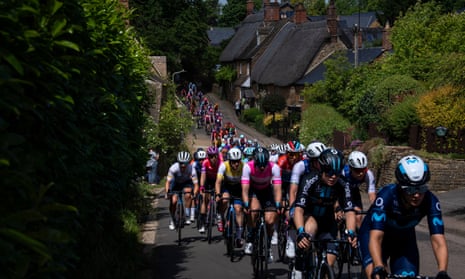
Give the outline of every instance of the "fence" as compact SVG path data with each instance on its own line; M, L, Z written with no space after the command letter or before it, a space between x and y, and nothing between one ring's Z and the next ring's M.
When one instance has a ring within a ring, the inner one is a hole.
M457 130L448 130L443 127L422 127L415 125L411 125L409 132L409 137L408 142L409 146L415 149L422 149L432 153L433 152L445 154L452 153L461 154L465 154L465 129ZM354 141L351 141L350 135L348 133L340 131L333 131L333 145L337 148L342 150L353 147ZM376 137L384 139L388 146L390 143L389 138L384 134L380 132L376 129L376 125L370 125L369 134L370 138Z

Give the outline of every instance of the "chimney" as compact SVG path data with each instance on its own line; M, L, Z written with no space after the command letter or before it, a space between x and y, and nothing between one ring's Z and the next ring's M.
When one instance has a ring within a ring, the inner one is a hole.
M298 3L295 9L295 13L294 20L295 24L300 24L308 21L306 10L303 4L302 3Z
M264 16L265 22L278 21L280 20L279 7L280 9L279 3L275 2L271 3L270 2L269 0L264 0L264 7L265 5Z
M390 39L391 35L391 28L389 22L387 21L385 26L383 30L382 43L382 48L384 51L388 51L392 50L392 43Z
M330 0L330 3L327 10L327 24L328 28L331 38L331 42L337 42L337 18L336 9L335 5L334 0Z
M253 0L248 0L247 3L247 15L249 15L253 14L254 8L254 4Z

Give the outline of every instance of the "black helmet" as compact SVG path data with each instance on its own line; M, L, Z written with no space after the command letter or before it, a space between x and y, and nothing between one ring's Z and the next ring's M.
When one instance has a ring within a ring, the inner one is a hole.
M402 158L399 162L396 168L395 173L396 178L398 182L401 186L421 186L426 184L430 179L430 172L428 166L420 157L414 155L410 155Z
M254 150L254 162L255 166L260 167L266 167L269 161L269 157L270 157L268 150L262 147L259 147Z
M318 159L322 171L330 176L334 175L334 174L338 175L341 174L344 167L344 156L342 152L334 148L328 148L321 153Z

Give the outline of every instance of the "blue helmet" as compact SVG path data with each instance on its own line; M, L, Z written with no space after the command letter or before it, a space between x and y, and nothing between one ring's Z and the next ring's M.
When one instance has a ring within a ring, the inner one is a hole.
M259 147L255 149L254 154L254 163L256 167L266 167L269 161L270 154L269 154L268 150L262 147Z
M323 172L329 175L329 176L341 174L344 167L344 156L342 152L334 148L330 148L325 150L319 155L318 161L321 167L322 172Z

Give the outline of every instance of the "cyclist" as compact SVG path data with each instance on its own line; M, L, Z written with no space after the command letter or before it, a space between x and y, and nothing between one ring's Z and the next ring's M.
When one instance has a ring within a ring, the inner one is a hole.
M278 162L279 155L278 152L277 147L278 149L279 144L274 143L269 146L270 150L270 161L275 163Z
M200 183L200 190L203 200L200 208L200 212L201 216L200 221L201 222L199 230L200 233L205 233L205 227L206 211L207 207L210 197L210 193L205 193L205 190L214 190L215 186L218 169L221 162L219 158L219 152L217 146L211 146L207 148L207 154L208 158L203 161L202 165Z
M287 200L289 203L289 195L291 180L291 176L293 168L297 162L301 161L302 157L302 153L303 149L301 143L298 141L290 141L285 145L286 154L279 157L277 163L281 170L282 186L283 196L283 200ZM272 240L272 244L277 244L277 235L275 230ZM289 211L286 213L288 220L290 216Z
M360 230L360 242L363 261L362 263L368 278L379 279L386 279L386 264L389 257L391 274L415 276L419 274L419 255L416 238L415 227L423 217L427 216L432 248L436 258L439 272L435 278L448 279L447 271L448 261L448 252L439 200L428 188L427 184L430 179L430 172L427 164L419 157L415 155L409 155L404 157L399 161L395 170L396 183L385 186L378 192L375 200L363 221Z
M269 161L270 156L268 150L259 146L254 152L254 159L244 165L241 179L242 191L242 196L244 207L248 214L249 210L268 209L274 209L279 210L281 205L282 190L281 189L281 175L279 166ZM252 241L255 237L256 231L255 224L259 214L252 214L248 220L249 232L246 241L247 242L244 250L245 254L251 254L253 246ZM277 220L277 212L267 211L265 214L265 220L267 227L267 232L270 236ZM268 243L269 252L268 261L272 263L273 257L270 247L272 243Z
M366 155L362 152L358 151L354 151L349 154L348 160L348 164L344 167L343 172L343 178L349 185L353 204L356 211L360 211L363 210L363 204L360 192L360 188L361 184L365 182L367 186L367 191L369 198L370 203L372 203L376 196L376 189L374 176L372 171L367 168L368 162ZM362 215L357 215L357 228L361 226Z
M203 161L206 159L207 155L206 151L202 148L198 148L196 152L194 154L194 161L192 161L192 165L196 172L198 179L199 180L200 180L201 174L201 170ZM197 211L196 210L195 214L199 214L198 210L199 212L200 205L198 204L200 200L198 199L194 199L194 205ZM195 197L198 197L199 193L197 193ZM193 218L191 213L191 220Z
M289 190L289 204L290 208L289 213L289 219L292 220L295 208L294 205L299 186L298 186L301 178L303 174L307 174L311 171L319 171L320 167L318 162L318 158L323 151L328 148L321 142L313 142L308 145L306 150L307 158L303 159L298 162L293 166L291 176ZM289 258L295 258L295 248L296 232L292 226L288 230L288 237L286 247L286 256Z
M323 151L318 159L321 167L321 171L312 171L302 177L295 205L294 221L295 225L298 229L297 246L297 255L302 254L303 251L310 248L311 244L310 239L336 239L337 235L337 223L334 217L334 210L336 205L343 207L346 214L346 226L348 230L348 238L354 248L357 243L355 232L356 225L355 214L353 210L349 189L345 182L340 177L344 163L344 156L341 152L333 148L330 148ZM335 263L337 251L335 243L328 243L327 250L327 257L329 265L332 267ZM294 278L301 278L302 262L302 257L297 256L295 265Z
M228 161L222 162L219 167L216 180L215 191L217 193L217 202L219 202L218 210L223 217L227 206L228 198L233 197L234 199L234 206L236 214L237 229L236 232L236 238L235 242L237 247L242 247L242 238L241 238L243 230L242 200L241 198L242 194L241 181L242 171L244 163L242 161L242 152L237 148L233 148L228 151Z
M169 230L174 230L175 228L173 217L176 209L177 202L179 197L176 195L168 195L170 191L184 191L185 208L186 224L191 224L195 217L195 207L192 207L192 196L197 194L199 190L197 174L196 174L195 170L190 163L190 152L182 151L177 154L177 161L169 168L165 185L165 197L166 199L170 198L169 210L171 215L171 219L169 225Z
M254 153L255 149L254 147L245 147L244 150L244 160L243 158L244 163L246 163L252 161L254 157Z

